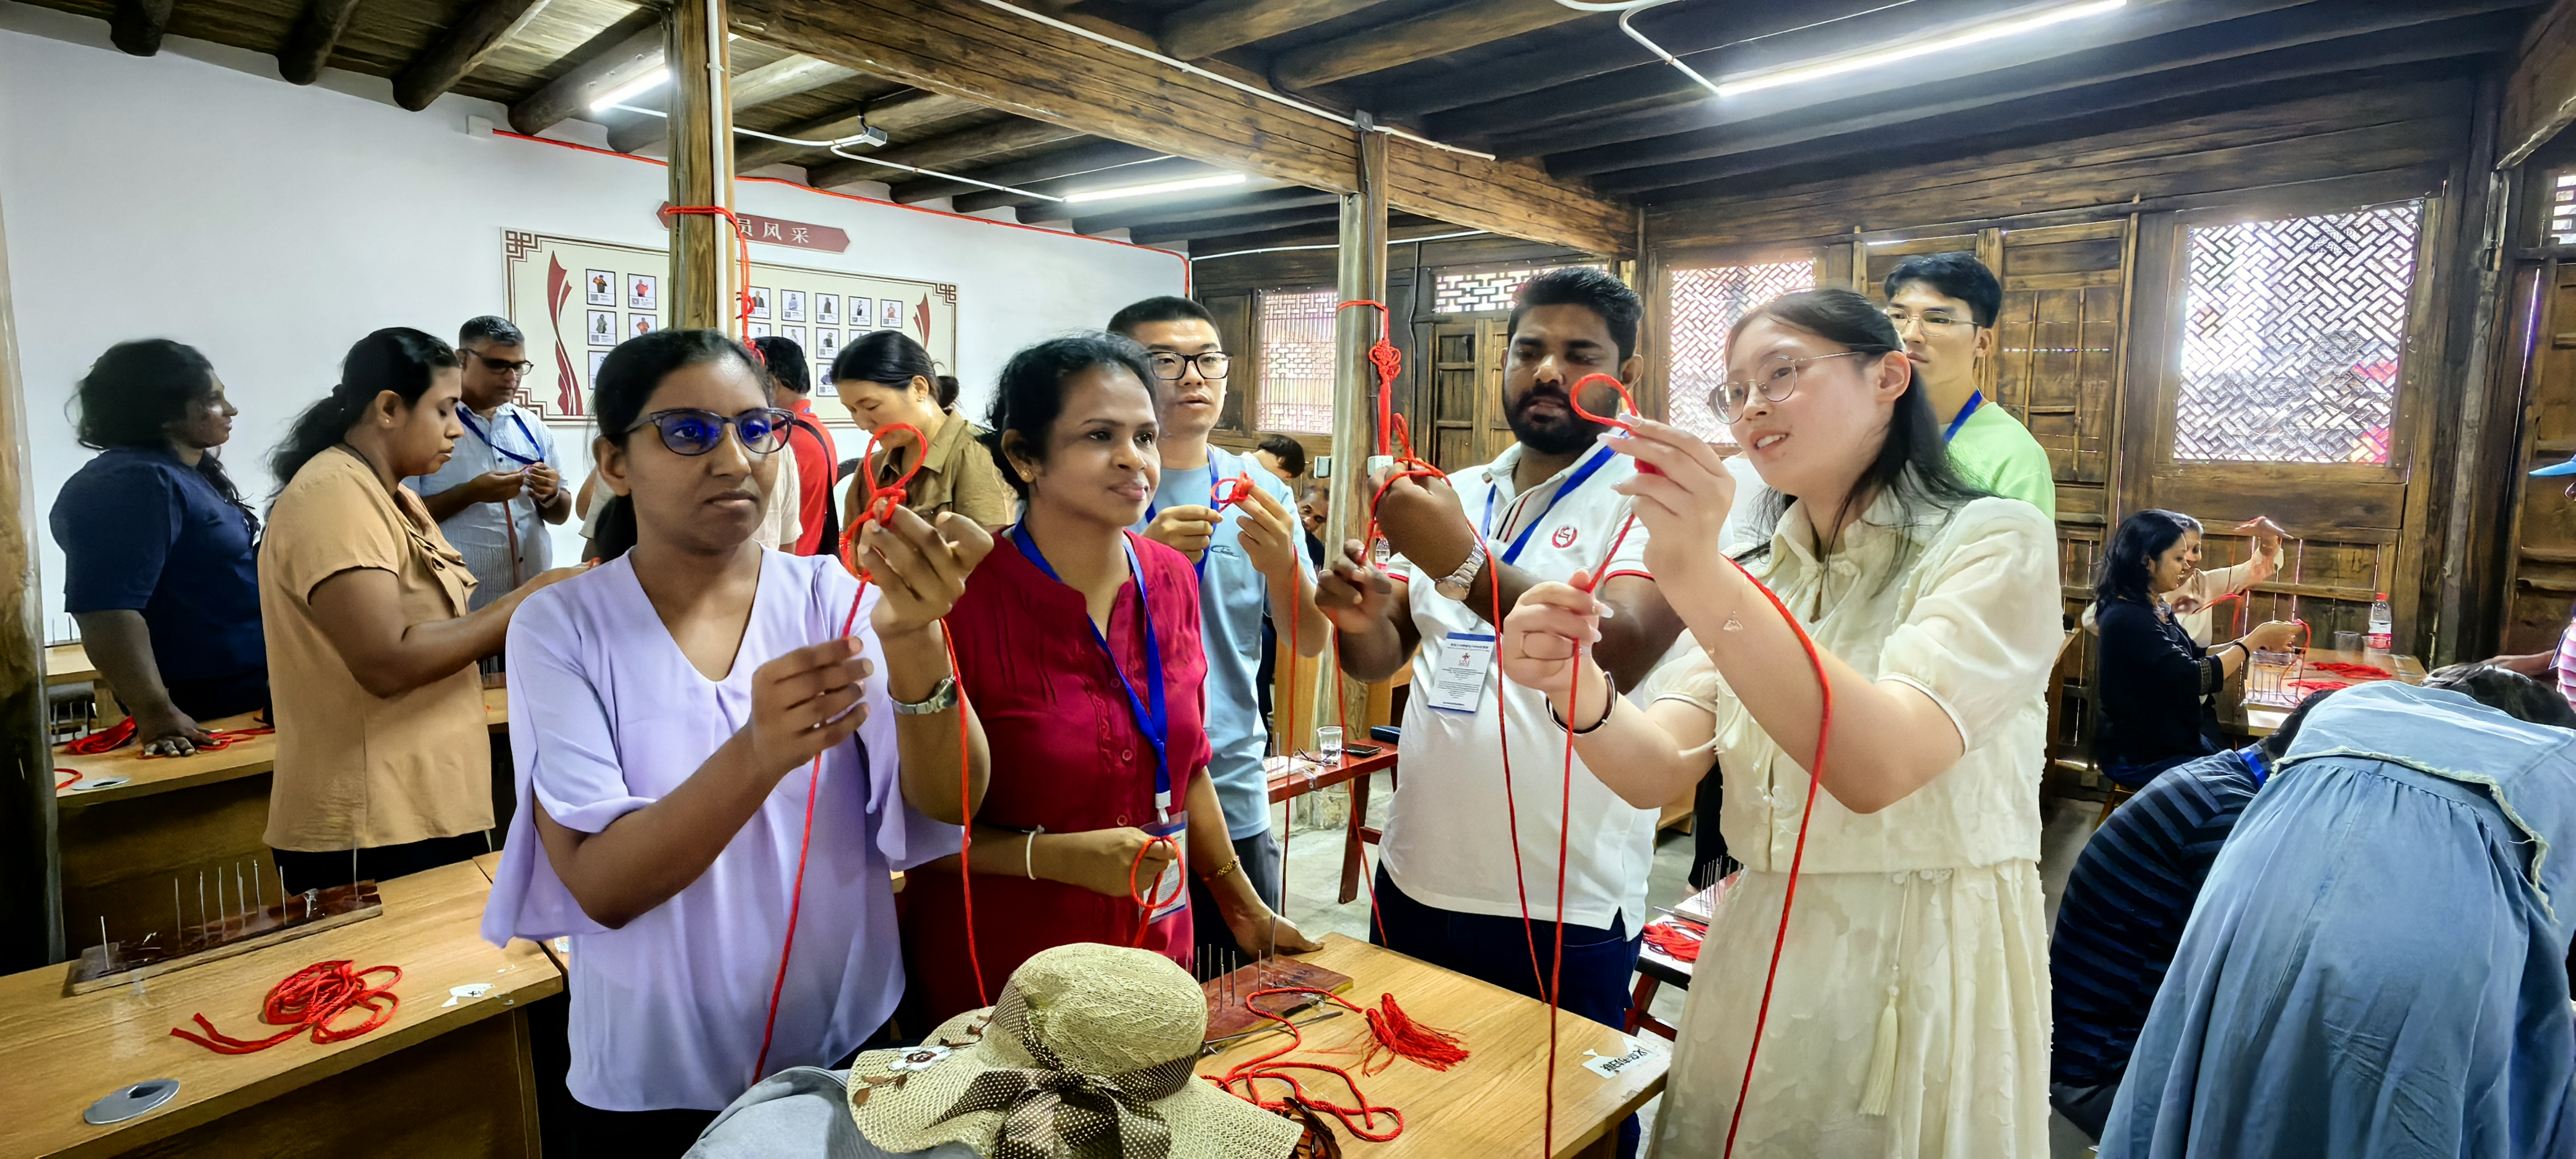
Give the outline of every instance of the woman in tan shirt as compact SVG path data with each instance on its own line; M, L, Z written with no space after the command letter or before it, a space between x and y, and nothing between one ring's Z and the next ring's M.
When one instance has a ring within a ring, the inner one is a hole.
M837 393L857 424L870 433L900 422L918 429L927 445L926 456L914 449L908 436L877 454L864 468L882 483L894 483L918 456L923 459L921 469L906 482L906 505L927 520L952 510L993 531L1012 522L1017 500L989 452L979 441L986 432L952 410L958 388L955 379L939 375L925 348L897 330L883 330L869 333L845 346L830 368ZM864 510L854 476L843 506L845 513Z
M576 569L554 570L479 610L467 611L474 580L419 498L398 481L438 470L461 435L459 360L447 343L415 329L377 330L352 346L333 392L301 415L270 464L282 483L257 560L278 741L266 838L290 893L363 878L384 880L488 852L493 819L489 739L476 660L502 650L509 618L527 596Z

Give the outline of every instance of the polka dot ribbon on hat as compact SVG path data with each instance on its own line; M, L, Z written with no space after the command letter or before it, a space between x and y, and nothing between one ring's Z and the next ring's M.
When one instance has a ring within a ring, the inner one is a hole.
M1028 1004L1015 987L1005 986L986 1033L1009 1033L1041 1067L1037 1069L997 1069L978 1075L954 1104L933 1123L972 1113L1000 1110L1004 1117L992 1155L996 1159L1061 1159L1066 1156L1113 1154L1126 1159L1164 1159L1170 1148L1169 1126L1151 1104L1178 1094L1192 1080L1196 1053L1115 1075L1095 1076L1070 1070L1030 1032Z

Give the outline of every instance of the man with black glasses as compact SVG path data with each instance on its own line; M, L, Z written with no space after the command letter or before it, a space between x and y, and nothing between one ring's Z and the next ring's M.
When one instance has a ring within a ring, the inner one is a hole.
M1943 430L1953 464L1967 481L1999 496L2023 499L2055 517L2054 478L2045 450L2017 418L1981 395L1977 362L1995 354L1995 324L2002 305L2003 287L1992 272L1970 252L1950 252L1910 258L1889 274L1884 283L1888 315L1904 342L1908 357Z
M572 511L572 494L561 486L560 463L552 435L538 415L512 400L533 365L524 358L525 336L512 322L494 315L470 319L461 329L458 354L462 369L462 405L457 416L467 432L440 471L408 480L478 583L469 604L478 609L551 568L552 556L547 524L563 524Z

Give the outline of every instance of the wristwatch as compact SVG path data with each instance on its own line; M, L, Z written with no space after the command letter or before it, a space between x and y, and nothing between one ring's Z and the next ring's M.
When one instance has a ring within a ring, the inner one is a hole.
M928 697L921 701L909 703L898 700L892 702L893 711L900 716L912 716L933 715L956 707L959 702L955 679L952 675L941 679Z
M1472 544L1469 554L1459 567L1449 575L1436 581L1434 587L1436 594L1454 601L1465 601L1469 591L1469 585L1487 560L1487 553L1483 543L1479 541Z

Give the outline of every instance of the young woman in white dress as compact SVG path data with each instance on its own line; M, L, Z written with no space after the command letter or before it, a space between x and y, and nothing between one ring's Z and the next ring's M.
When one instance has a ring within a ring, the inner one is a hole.
M1570 672L1573 641L1597 638L1596 605L1573 586L1535 587L1507 619L1500 654L1509 679L1546 691L1593 775L1642 808L1679 799L1708 768L1712 742L1728 780L1720 822L1731 854L1745 865L1716 910L1684 1015L1655 1145L1665 1159L1721 1155L1735 1129L1735 1155L1985 1159L2046 1155L2049 1006L2038 857L2046 679L2063 635L2052 519L2024 501L1983 496L1959 480L1892 325L1859 294L1827 290L1784 295L1736 324L1726 377L1711 404L1775 496L1755 515L1760 542L1737 552L1747 570L1775 591L1814 641L1833 690L1831 735L1767 1022L1740 1125L1733 1122L1807 797L1823 702L1810 660L1788 622L1719 549L1738 483L1708 444L1671 426L1639 421L1635 438L1606 440L1658 469L1621 484L1652 537L1644 562L1701 647L1646 710L1619 702L1587 652Z

